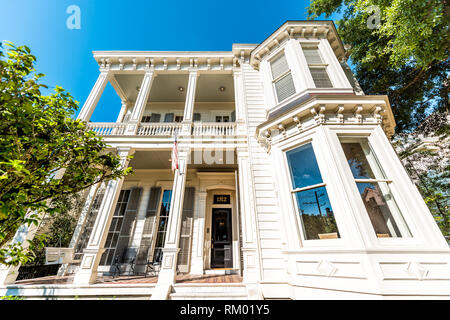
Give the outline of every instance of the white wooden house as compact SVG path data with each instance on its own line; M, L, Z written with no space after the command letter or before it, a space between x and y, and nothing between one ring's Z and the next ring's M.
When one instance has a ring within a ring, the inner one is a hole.
M2 271L0 292L40 298L50 296L58 298L107 296L160 299L207 298L240 299L361 299L450 297L450 249L419 193L404 169L389 141L396 125L387 96L364 95L346 64L345 50L331 21L287 21L259 44L234 44L229 52L94 51L93 55L100 68L100 74L78 116L120 155L124 167L133 166L135 174L91 188L72 241L78 264L64 265L59 274L72 274L73 283L47 287L15 284L12 268ZM154 283L98 285L95 280L111 273L115 262L125 271L144 269L147 262L159 263L159 272ZM96 123L89 120L108 81L122 99L122 107L116 123ZM179 275L238 275L242 281L234 283L194 284L176 282ZM179 168L172 173L171 162L175 131L177 135Z

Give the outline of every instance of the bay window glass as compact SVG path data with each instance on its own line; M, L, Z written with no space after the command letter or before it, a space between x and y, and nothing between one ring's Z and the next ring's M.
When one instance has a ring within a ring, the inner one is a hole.
M410 237L411 234L392 195L389 185L392 181L388 180L382 169L369 144L367 139L350 139L341 138L341 144L349 165L355 182L365 207L371 223L378 238L403 237Z
M316 159L313 148L311 143L309 143L289 151L286 154L291 177L292 187L291 192L297 205L301 221L304 236L306 240L339 238L338 230L331 204L327 192L326 185L323 181Z
M272 75L272 80L275 90L277 97L278 103L284 100L295 93L295 88L293 80L289 66L284 53L282 53L270 62L271 71Z

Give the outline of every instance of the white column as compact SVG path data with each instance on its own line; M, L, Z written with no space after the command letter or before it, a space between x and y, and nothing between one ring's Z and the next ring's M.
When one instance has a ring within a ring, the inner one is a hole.
M236 68L236 66L233 70L234 89L235 95L235 111L237 127L237 134L245 134L246 130L245 125L245 119L244 104L245 106L243 83L242 72L241 68Z
M193 121L194 106L195 102L195 97L197 81L199 75L197 69L193 70L190 70L189 74L188 85L186 93L186 98L184 111L183 122L183 129L182 127L183 134L190 135L191 126Z
M103 200L100 207L87 247L83 251L83 256L79 270L76 272L73 283L76 284L89 284L95 282L97 275L97 270L102 254L104 250L104 246L110 225L117 201L123 182L123 178L110 181L107 184ZM132 153L132 149L128 147L129 148L118 148L118 153L121 160L121 167L126 168L129 162L128 157Z
M121 109L117 118L116 123L120 123L123 122L126 112L128 108L128 102L124 101L122 101Z
M92 114L95 109L98 102L108 82L109 75L109 71L102 71L99 76L81 110L77 117L79 119L83 121L88 122Z
M197 201L195 214L194 218L192 248L191 257L191 261L190 274L204 274L204 264L203 253L204 247L205 219L206 203L207 191L200 191L197 195Z
M238 148L237 151L239 175L239 199L241 207L241 218L242 240L243 264L243 277L245 283L257 283L260 277L258 265L259 263L256 232L256 214L254 205L252 205L251 186L252 182L251 181L250 166L247 149Z
M126 134L131 135L135 135L138 129L144 110L145 110L151 88L153 81L155 77L154 71L146 71L142 82L136 102L130 116L129 123Z
M175 171L170 208L168 224L164 248L162 249L163 253L163 258L161 268L158 279L158 284L170 284L174 282L176 274L177 259L179 250L179 242L184 196L187 168L187 159L189 150L184 149L179 151L179 169Z

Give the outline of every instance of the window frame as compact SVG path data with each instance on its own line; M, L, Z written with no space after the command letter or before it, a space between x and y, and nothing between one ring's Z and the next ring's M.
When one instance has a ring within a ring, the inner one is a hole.
M425 243L432 241L426 232L416 226L425 223L421 220L417 220L417 208L410 206L416 203L415 195L405 194L404 192L409 191L409 187L405 188L400 185L398 179L403 179L402 175L399 176L396 170L405 170L401 162L395 163L398 158L393 149L387 151L385 143L389 143L382 129L377 126L368 126L364 128L360 128L350 131L340 126L330 128L330 137L333 142L334 148L333 152L339 161L345 167L339 169L341 176L350 189L348 195L352 201L353 213L357 219L358 227L361 228L361 236L367 240L373 247L381 249L405 247L413 245L421 247ZM349 165L343 150L340 144L340 138L356 138L357 139L366 138L370 145L380 164L394 162L392 166L381 165L387 177L392 177L392 181L390 184L390 190L402 215L404 220L410 231L411 237L400 237L378 238L367 214L358 189L355 182ZM364 214L357 214L360 212L364 212ZM387 154L388 153L393 153L393 155Z
M279 50L281 51L275 53L268 61L268 67L270 74L272 90L273 90L276 103L277 104L281 103L281 102L285 101L297 93L297 89L295 86L294 80L292 74L292 69L289 63L288 58L284 49ZM292 78L292 83L294 87L295 92L291 95L280 101L278 97L277 91L276 88L276 83L278 82L285 77L289 75L290 74ZM284 55L288 69L288 70L284 72L275 78L272 72L272 65L273 61L277 60L282 55Z
M336 88L336 87L331 78L328 72L328 67L329 65L324 58L319 47L319 44L314 43L300 43L300 44L309 72L315 88L318 89L325 89ZM331 87L317 87L311 72L311 69L323 69L325 72L331 84ZM305 49L307 50L316 49L318 53L319 58L321 59L322 63L309 63L306 57L305 53Z
M342 246L346 240L346 230L343 224L343 220L340 213L340 207L334 200L334 196L329 196L334 192L334 188L330 189L328 168L324 168L322 158L325 156L320 148L317 148L318 138L316 130L312 128L312 132L307 132L305 136L299 138L294 136L295 140L290 139L284 144L279 146L282 154L284 170L283 178L288 180L288 187L290 195L291 203L297 224L296 232L297 232L302 243L302 246L311 248L324 247L328 248ZM300 210L296 198L296 193L302 191L322 186L325 188L331 205L339 234L339 238L331 239L306 239L303 221L300 215ZM289 164L287 156L287 152L298 148L308 144L311 143L319 170L322 178L322 183L302 188L293 188L293 182L291 177Z
M414 226L409 218L408 211L403 204L403 199L396 189L394 179L391 179L381 161L372 141L372 134L364 135L355 135L341 134L337 133L337 138L339 142L339 151L344 158L346 168L343 172L348 180L353 182L352 187L356 200L364 210L364 214L360 214L366 222L366 225L370 226L370 233L371 239L383 243L390 242L405 241L407 242L416 240L416 234ZM392 196L393 204L398 208L398 214L394 213L389 205L388 206L391 214L401 234L401 237L378 237L374 228L370 220L369 214L365 206L358 188L358 183L386 183L387 186ZM360 143L362 139L366 139L368 149L369 148L373 155L372 157L367 157L365 147L361 143L361 148L365 155L367 162L375 177L380 174L384 178L364 179L358 179L354 177L343 149L342 143ZM404 235L405 228L409 235Z
M155 258L156 245L157 241L158 234L159 228L158 228L160 221L160 216L162 204L162 201L164 196L164 192L166 191L170 191L172 192L171 197L171 201L170 199L169 204L170 206L173 194L173 188L171 187L161 187L161 193L159 199L157 212L154 224L152 239L151 246L147 255L150 259L149 260L153 262ZM164 232L164 236L163 247L161 248L164 248L165 238L166 240L168 224L166 224L166 228ZM169 212L167 222L169 221L170 215L170 209L169 207ZM151 256L150 254L151 251Z

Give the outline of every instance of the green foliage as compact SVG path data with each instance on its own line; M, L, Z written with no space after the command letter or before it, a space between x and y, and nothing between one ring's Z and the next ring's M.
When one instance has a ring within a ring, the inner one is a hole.
M51 200L59 203L57 204L61 209L60 213L55 215L49 215L42 220L40 228L30 244L30 255L32 258L28 261L26 265L45 265L45 247L69 247L75 227L85 199L79 194L72 195L65 195Z
M122 169L117 155L107 151L107 145L93 132L88 130L83 122L72 118L79 105L71 96L58 85L50 95L43 95L40 90L47 87L38 81L45 75L35 72L34 65L36 60L27 46L16 46L11 43L3 43L0 48L0 263L8 264L26 263L30 258L25 249L29 243L19 243L8 245L20 225L38 225L44 213L52 215L59 214L64 208L61 202L50 200L77 193L98 182L121 177L131 172L131 168ZM58 172L66 172L62 177L55 177Z
M24 300L24 297L16 296L12 296L13 295L9 296L4 296L0 297L0 300Z
M313 19L323 14L327 17L336 12L343 12L343 18L337 22L339 33L344 43L351 46L348 52L354 65L355 74L365 94L385 94L389 96L394 115L396 119L398 132L408 131L418 126L425 118L425 111L448 110L449 104L449 52L450 44L448 35L449 19L445 1L437 0L313 0L308 10L309 17ZM376 28L368 28L368 22L376 20L379 9L379 23Z

